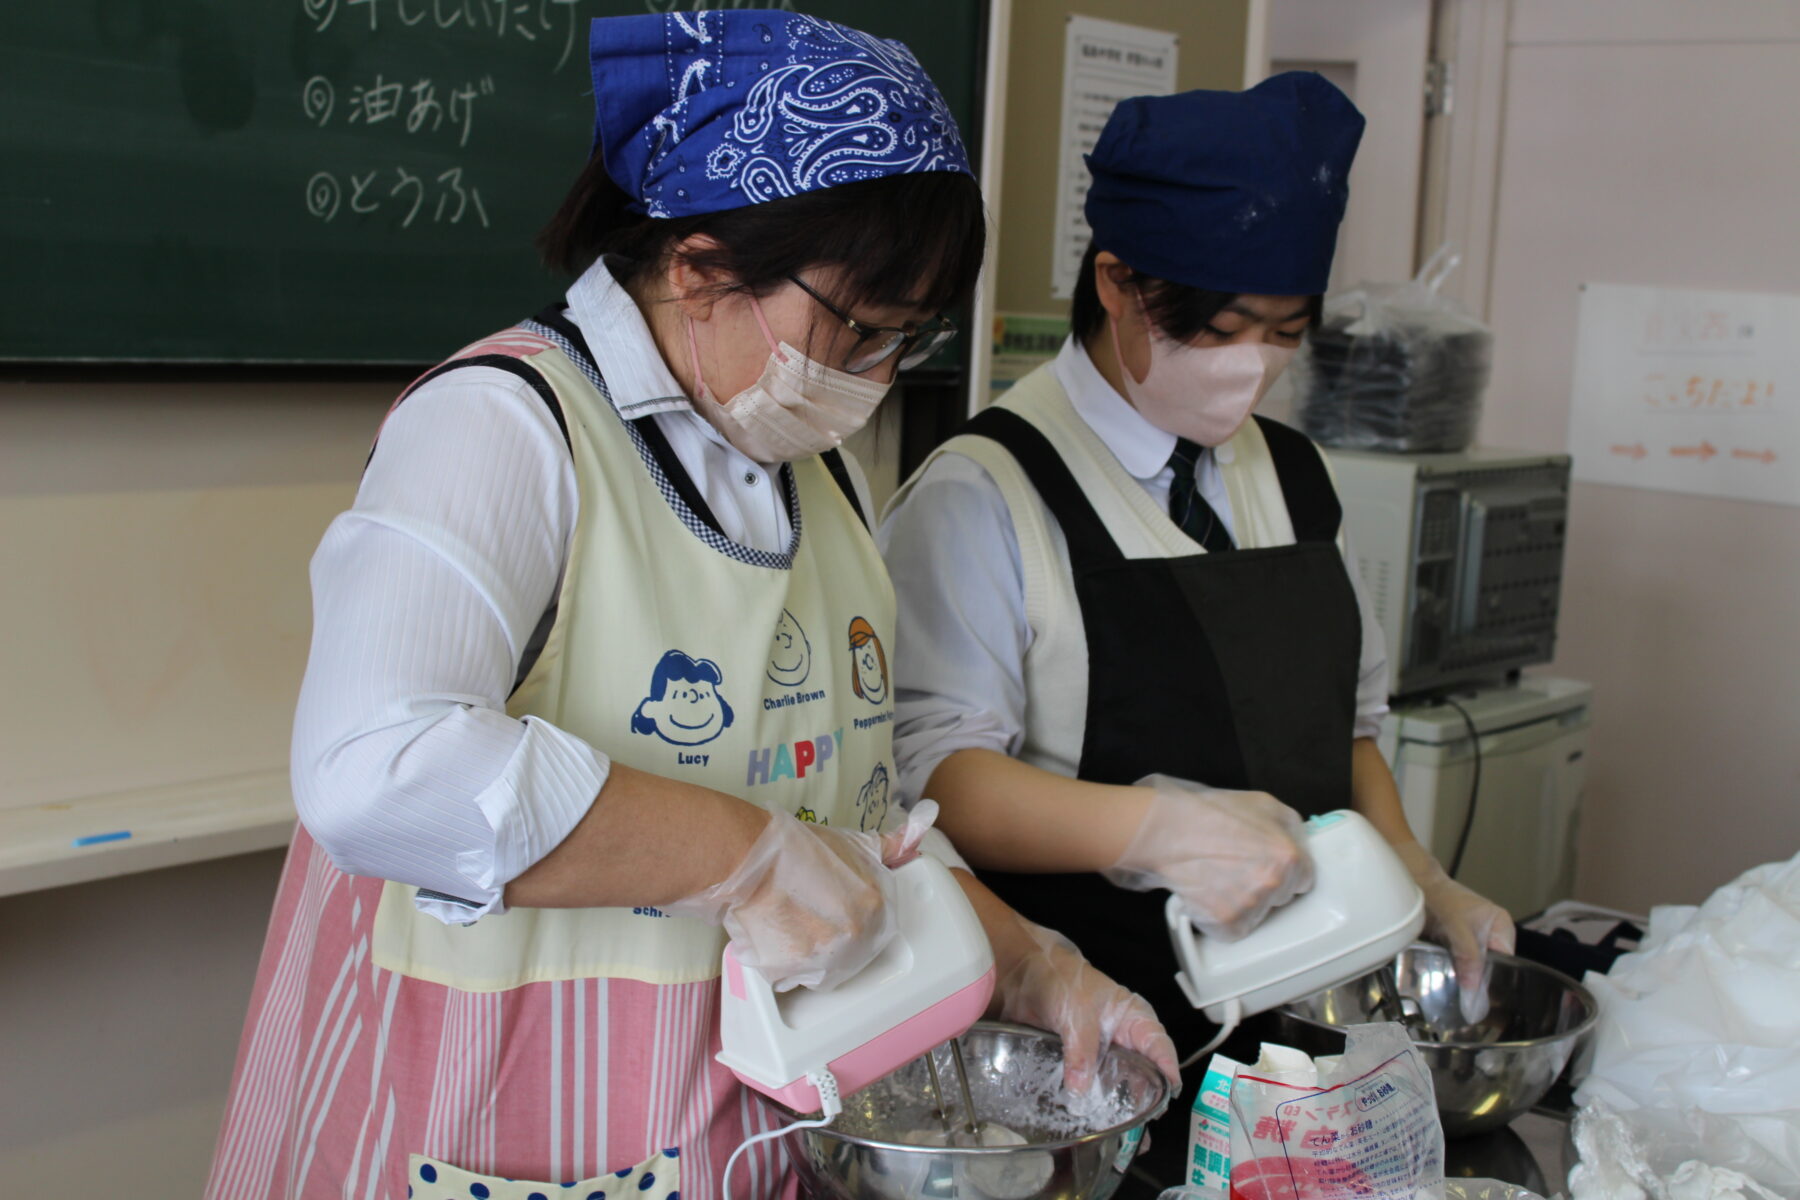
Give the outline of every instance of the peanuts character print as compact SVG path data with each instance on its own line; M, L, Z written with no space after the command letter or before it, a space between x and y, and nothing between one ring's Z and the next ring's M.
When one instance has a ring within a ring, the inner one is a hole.
M856 803L859 814L859 829L866 832L880 832L886 820L890 803L890 780L887 765L877 762L868 781L861 787Z
M642 700L631 719L632 733L656 736L675 746L698 746L716 739L733 723L734 713L719 689L723 683L721 669L711 660L694 658L673 648L664 654L655 667L646 698Z
M810 672L811 660L810 644L803 629L790 612L784 609L775 629L767 674L771 681L786 687L797 687L805 682Z
M852 660L851 680L855 694L878 708L888 700L889 680L885 652L877 634L865 618L857 616L850 623L848 637Z

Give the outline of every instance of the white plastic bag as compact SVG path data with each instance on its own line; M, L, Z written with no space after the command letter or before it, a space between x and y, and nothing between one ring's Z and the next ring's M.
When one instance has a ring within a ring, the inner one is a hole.
M1414 1200L1444 1196L1444 1144L1430 1074L1403 1027L1393 1022L1348 1026L1344 1055L1311 1061L1304 1053L1267 1045L1257 1066L1240 1069L1230 1089L1230 1195L1241 1200Z
M1603 1104L1595 1103L1581 1109L1574 1120L1573 1137L1580 1159L1569 1176L1571 1200L1724 1200L1783 1200L1735 1170L1713 1167L1693 1159L1683 1163L1665 1178L1651 1167L1643 1147L1627 1123Z
M1602 1006L1587 1075L1575 1096L1579 1105L1602 1105L1618 1114L1645 1152L1650 1170L1667 1179L1687 1160L1739 1172L1781 1196L1800 1197L1800 855L1790 861L1757 867L1716 892L1702 906L1655 908L1641 951L1621 957L1605 977L1590 972L1584 981Z
M1492 336L1488 328L1438 292L1441 284L1460 260L1445 245L1426 262L1415 279L1399 284L1366 283L1327 298L1322 322L1311 334L1307 351L1295 363L1298 420L1304 432L1324 445L1401 452L1456 452L1468 447L1474 437L1490 372Z

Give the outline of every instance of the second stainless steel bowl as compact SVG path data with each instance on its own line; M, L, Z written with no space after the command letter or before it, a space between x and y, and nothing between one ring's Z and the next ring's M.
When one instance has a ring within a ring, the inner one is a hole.
M1342 1025L1395 1019L1404 1022L1431 1072L1445 1135L1454 1139L1500 1128L1535 1104L1553 1084L1598 1016L1597 1003L1584 987L1560 973L1536 963L1506 955L1492 954L1488 983L1490 1006L1486 1019L1470 1025L1462 1017L1450 952L1421 942L1399 954L1390 977L1385 969L1277 1010L1284 1034L1295 1047L1316 1055L1342 1052Z

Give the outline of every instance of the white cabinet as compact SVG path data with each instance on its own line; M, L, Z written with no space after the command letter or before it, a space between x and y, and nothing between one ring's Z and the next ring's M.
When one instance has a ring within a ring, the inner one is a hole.
M1394 770L1407 818L1420 840L1449 869L1473 799L1475 815L1457 880L1507 908L1517 918L1572 895L1577 824L1586 775L1586 744L1591 722L1592 687L1582 682L1527 675L1514 683L1467 689L1451 695L1451 702L1400 702L1385 720L1380 746Z

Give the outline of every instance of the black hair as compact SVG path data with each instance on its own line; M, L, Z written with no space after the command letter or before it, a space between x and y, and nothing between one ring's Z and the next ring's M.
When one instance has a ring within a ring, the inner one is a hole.
M1150 276L1132 269L1127 282L1139 290L1150 318L1165 336L1179 342L1192 341L1227 306L1241 294L1194 287ZM1104 328L1106 313L1100 301L1094 275L1099 247L1091 238L1080 267L1071 307L1071 330L1078 339L1084 339ZM1323 295L1312 295L1308 300L1309 332L1319 325L1323 313Z
M547 265L569 274L579 273L602 255L617 255L629 262L625 284L661 273L678 243L701 234L717 241L717 249L687 252L686 258L696 269L732 279L725 289L765 295L808 266L832 266L844 272L838 291L848 303L919 307L936 313L959 306L971 298L985 249L986 221L980 191L974 179L960 172L920 172L863 180L718 212L675 218L653 218L629 211L627 194L608 176L596 152L535 242Z

